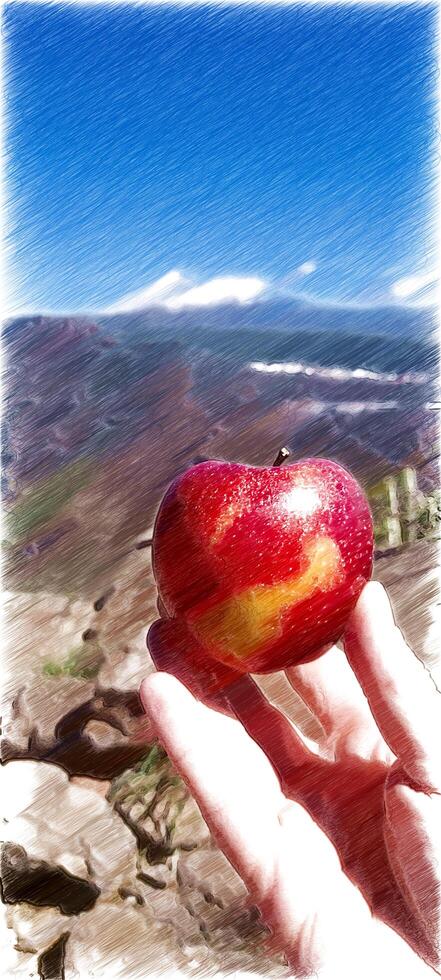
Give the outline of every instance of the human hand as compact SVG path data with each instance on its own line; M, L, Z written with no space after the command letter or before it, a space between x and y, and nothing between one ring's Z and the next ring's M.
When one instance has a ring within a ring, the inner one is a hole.
M428 672L409 649L395 624L386 592L377 582L368 584L349 621L344 638L344 652L334 647L311 663L287 670L287 678L319 722L321 735L316 743L302 736L279 710L269 703L252 677L230 674L222 693L205 695L202 671L177 637L173 645L173 622L161 621L154 625L148 643L160 672L145 679L141 691L144 706L165 749L190 788L218 844L240 874L271 931L274 944L283 949L296 977L317 975L335 980L347 977L425 976L441 965L441 698Z

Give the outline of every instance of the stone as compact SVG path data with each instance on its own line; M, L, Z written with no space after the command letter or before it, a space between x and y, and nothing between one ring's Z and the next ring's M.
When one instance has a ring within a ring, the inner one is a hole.
M0 860L0 883L2 900L8 904L26 903L37 906L57 907L65 915L77 914L93 907L101 891L94 883L73 875L60 866L33 858L19 845L8 841L2 845Z
M69 937L69 933L64 933L58 938L56 942L42 953L38 959L38 970L41 980L64 980L65 974L64 968L66 944Z

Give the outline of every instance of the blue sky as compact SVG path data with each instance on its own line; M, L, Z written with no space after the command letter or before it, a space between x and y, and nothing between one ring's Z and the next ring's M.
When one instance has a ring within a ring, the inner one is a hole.
M3 11L6 73L9 228L8 276L11 308L75 309L107 306L176 269L196 284L217 276L254 276L325 300L372 302L413 297L434 268L435 230L434 149L436 115L435 34L437 14L435 6L274 7L91 7L12 3ZM414 276L417 288L395 287L397 282L411 283Z

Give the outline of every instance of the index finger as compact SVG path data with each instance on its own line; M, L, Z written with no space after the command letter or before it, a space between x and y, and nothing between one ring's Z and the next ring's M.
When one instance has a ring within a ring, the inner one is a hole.
M365 588L349 620L344 637L344 649L349 662L366 696L380 731L394 754L399 758L409 777L425 790L441 793L441 698L429 671L408 646L395 623L387 593L379 582L370 582Z

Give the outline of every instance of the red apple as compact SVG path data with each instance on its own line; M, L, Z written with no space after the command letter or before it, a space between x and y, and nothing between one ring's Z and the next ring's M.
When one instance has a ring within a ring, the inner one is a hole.
M215 661L242 673L267 673L309 660L340 638L349 615L372 571L373 551L372 519L366 499L356 480L337 463L313 457L280 467L257 467L209 460L194 466L173 482L160 505L153 536L153 567L159 594L162 619L166 621L171 644L175 635L182 649L187 648L201 663L206 657L207 667Z

